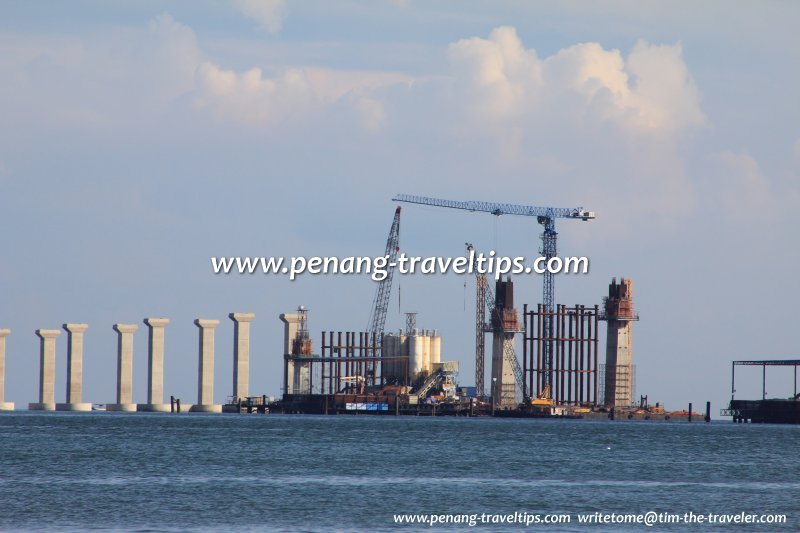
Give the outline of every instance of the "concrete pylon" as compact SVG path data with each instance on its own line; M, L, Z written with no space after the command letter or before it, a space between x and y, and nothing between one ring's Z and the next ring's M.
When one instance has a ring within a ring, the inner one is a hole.
M40 337L40 370L39 403L29 403L29 410L55 411L54 387L55 383L55 368L56 338L61 334L60 330L37 329L35 334Z
M492 356L492 388L491 393L497 408L512 408L517 406L516 395L516 383L514 371L512 364L506 356L507 352L514 352L514 333L506 333L502 331L493 333Z
M233 373L233 397L243 399L249 397L249 363L250 341L250 323L255 317L255 313L230 313L229 318L234 321L234 350Z
M164 339L165 327L170 323L169 319L163 318L146 318L142 321L149 327L148 358L148 379L147 400L147 404L138 404L137 411L156 412L170 412L170 404L163 404L163 387Z
M88 324L82 324L68 323L63 325L63 329L68 332L67 366L66 403L60 403L56 405L56 410L61 411L91 411L91 403L82 403L83 343L84 333L88 328Z
M518 405L516 397L517 391L513 360L509 355L516 357L514 339L515 332L519 331L519 327L517 311L514 307L514 289L513 282L509 279L496 281L495 290L495 307L492 311L491 318L493 340L492 351L492 385L491 394L495 408L513 408Z
M4 397L5 367L6 343L6 337L11 334L11 329L0 329L0 411L14 410L15 406L14 402L5 402Z
M292 345L300 328L300 314L281 313L278 318L284 323L284 365L283 388L284 394L295 394L305 392L301 385L306 382L309 375L308 368L308 363L299 362L296 364L294 359L289 358L292 353Z
M214 345L215 329L219 324L219 320L196 319L194 322L199 328L199 352L198 375L198 402L190 408L190 412L222 412L222 405L213 403L214 369Z
M632 280L623 278L619 282L614 278L609 286L608 297L604 299L604 313L601 319L607 320L607 332L605 378L604 403L606 407L611 408L627 407L635 405L634 390L634 368L632 358L632 323L639 320L638 314L634 311L632 292Z
M118 333L117 384L117 390L116 403L106 405L107 411L121 411L130 412L138 410L136 404L132 402L133 335L138 329L138 325L134 324L118 324L113 325L113 329Z

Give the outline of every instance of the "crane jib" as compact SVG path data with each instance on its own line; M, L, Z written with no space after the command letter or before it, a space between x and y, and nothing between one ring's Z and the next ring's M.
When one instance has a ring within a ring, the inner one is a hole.
M437 207L442 207L465 210L473 212L487 212L497 216L504 215L527 216L543 216L551 218L566 218L587 220L595 218L595 213L591 211L586 211L583 207L565 208L541 207L502 203L496 203L472 200L468 201L458 201L402 194L394 196L393 201L412 203Z
M395 213L386 243L385 252L385 256L389 257L389 265L386 278L379 282L377 288L370 315L367 330L373 337L374 342L381 343L385 326L388 309L391 293L394 269L394 264L399 251L399 242L400 216L401 208L398 206Z

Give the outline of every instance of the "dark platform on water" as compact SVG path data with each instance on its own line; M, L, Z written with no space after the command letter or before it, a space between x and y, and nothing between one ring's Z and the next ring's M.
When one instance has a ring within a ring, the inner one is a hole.
M469 404L436 403L432 404L425 403L409 404L396 396L390 397L381 397L373 395L341 394L334 395L284 395L282 400L269 405L269 413L298 414L318 414L335 415L339 414L358 415L455 416L475 416L479 414L479 410L475 408L471 410Z
M764 360L754 360L732 361L731 371L731 400L728 408L721 411L721 416L731 416L734 422L768 423L785 424L800 424L800 396L797 391L797 369L800 364L800 359L768 359ZM735 372L737 366L752 366L761 367L762 393L762 400L736 400L734 396L736 391ZM793 396L787 399L782 398L766 399L766 373L767 367L792 368L794 375L794 385Z
M735 422L790 424L800 424L800 402L793 399L766 399L764 400L731 400L728 409L722 411L722 416L731 416Z

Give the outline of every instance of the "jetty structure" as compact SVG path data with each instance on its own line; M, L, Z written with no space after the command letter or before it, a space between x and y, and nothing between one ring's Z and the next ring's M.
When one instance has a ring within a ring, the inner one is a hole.
M798 391L797 370L800 365L800 359L767 359L765 360L744 360L732 361L731 368L731 399L728 407L719 413L723 416L731 416L734 423L759 423L800 424L800 395ZM761 399L736 399L736 368L761 368ZM790 396L767 398L767 368L773 368L785 371L790 368L793 372L793 390Z

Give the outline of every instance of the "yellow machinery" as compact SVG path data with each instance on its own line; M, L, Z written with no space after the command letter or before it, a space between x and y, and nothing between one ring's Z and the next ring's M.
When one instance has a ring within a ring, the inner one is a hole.
M552 410L554 403L550 393L550 386L548 383L543 389L537 398L532 400L531 404L535 410L540 411L545 411L549 414Z

